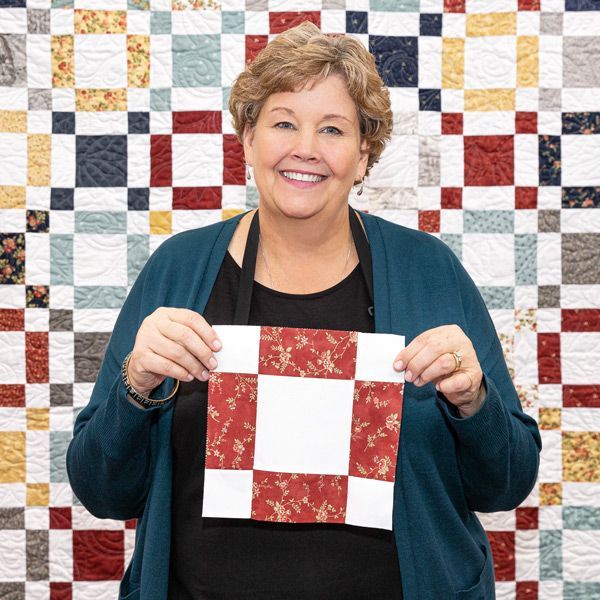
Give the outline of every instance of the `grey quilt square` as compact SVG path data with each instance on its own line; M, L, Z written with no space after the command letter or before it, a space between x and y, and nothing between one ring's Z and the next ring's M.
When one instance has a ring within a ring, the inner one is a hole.
M539 308L560 308L560 286L556 285L544 285L538 287L538 304Z
M566 87L583 87L587 88L600 87L600 37L583 36L581 37L573 37L565 36L563 39L563 85Z
M108 332L94 333L81 332L74 334L75 379L75 383L95 382L110 335Z
M539 111L561 111L561 90L553 88L539 88Z
M560 210L540 210L538 213L538 226L539 232L550 233L560 232Z
M27 9L27 25L29 34L50 34L50 10L38 9Z
M571 233L562 235L562 284L576 284L589 285L600 284L600 233Z
M546 13L542 12L540 15L540 35L562 35L563 29L563 13Z
M13 87L27 87L26 66L26 36L23 34L0 34L0 86Z

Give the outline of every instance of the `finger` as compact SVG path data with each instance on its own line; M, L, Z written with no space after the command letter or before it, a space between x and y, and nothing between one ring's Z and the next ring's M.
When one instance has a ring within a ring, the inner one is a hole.
M217 365L217 361L211 349L199 335L194 330L187 326L174 321L162 321L157 326L159 332L163 337L176 343L185 350L189 352L194 356L209 369L214 369Z
M426 345L422 346L420 350L408 363L405 368L405 380L418 384L421 376L425 370L433 366L434 364L442 355L447 354L447 344L446 340L437 336L432 336L428 341Z
M456 361L451 353L446 352L437 357L429 366L424 369L417 379L414 380L414 384L418 386L426 385L430 382L447 376L454 372L456 367Z
M180 344L164 337L154 343L149 345L150 350L155 354L160 356L181 367L186 370L186 375L191 374L198 379L203 380L210 367L197 359L193 354Z
M194 374L183 366L172 360L156 352L152 352L145 355L140 361L140 366L145 371L159 375L185 381L190 380L190 374L193 378ZM206 372L206 378L208 378L208 371L203 370Z
M432 328L423 332L414 338L396 357L394 363L394 367L398 370L406 369L411 360L424 349L423 348L434 340L439 340L446 341L449 348L453 338L457 337L458 332L463 332L457 325L444 325L438 327Z
M474 391L470 388L473 386L473 381L466 371L459 370L455 374L440 380L436 385L437 390L446 396L453 396L463 394L470 394Z
M215 351L220 351L222 344L216 332L200 314L192 310L179 308L168 312L167 315L171 321L177 322L190 328L196 332L201 337L205 343Z

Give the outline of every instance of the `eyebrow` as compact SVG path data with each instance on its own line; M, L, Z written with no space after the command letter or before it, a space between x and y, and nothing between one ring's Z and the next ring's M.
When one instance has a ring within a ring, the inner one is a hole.
M323 116L322 120L336 118L344 120L352 124L352 121L346 117L342 115L330 113ZM278 110L282 110L292 115L295 114L293 110L289 108L281 106L272 108L270 112L273 112Z

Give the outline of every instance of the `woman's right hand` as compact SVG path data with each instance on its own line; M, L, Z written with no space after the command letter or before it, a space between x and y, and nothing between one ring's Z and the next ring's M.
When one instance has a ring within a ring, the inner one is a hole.
M209 379L209 371L218 365L212 351L219 351L222 345L215 331L199 313L183 308L159 307L144 319L138 331L128 366L127 375L130 383L138 393L146 396L168 377L190 382L195 377L203 382Z

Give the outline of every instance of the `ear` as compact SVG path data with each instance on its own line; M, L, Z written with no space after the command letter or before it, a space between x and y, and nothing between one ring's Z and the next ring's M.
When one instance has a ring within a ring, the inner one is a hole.
M253 156L253 141L255 129L247 122L245 125L243 135L243 146L244 150L245 160L248 165L252 166Z
M356 180L360 180L365 175L367 167L369 156L370 146L366 139L361 140L360 157L358 165L357 164Z

